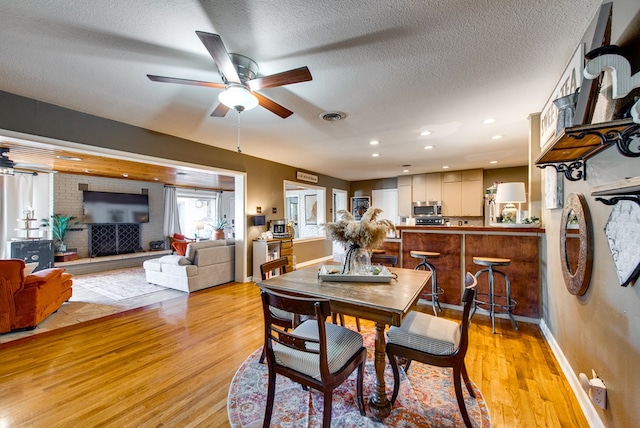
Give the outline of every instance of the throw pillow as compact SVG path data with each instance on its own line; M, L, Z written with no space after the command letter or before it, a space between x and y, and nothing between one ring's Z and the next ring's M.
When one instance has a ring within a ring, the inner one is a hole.
M27 263L25 264L24 273L24 277L26 277L31 274L38 265L40 263L36 262L32 262L34 263Z
M185 240L185 235L181 234L174 233L173 238L177 240L181 240L179 241Z

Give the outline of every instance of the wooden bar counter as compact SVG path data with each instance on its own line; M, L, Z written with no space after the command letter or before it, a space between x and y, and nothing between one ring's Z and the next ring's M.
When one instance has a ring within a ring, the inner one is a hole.
M461 305L464 273L468 271L474 274L483 267L473 263L473 257L478 256L510 259L512 264L499 268L508 275L511 281L512 298L518 301L513 314L531 318L540 318L539 296L540 292L540 265L539 260L541 240L545 229L536 227L526 228L459 226L397 226L401 236L399 252L401 268L415 268L420 261L409 254L413 250L439 252L441 257L428 260L437 270L438 285L446 291L439 298L441 303ZM478 282L478 293L488 292L487 275L482 275ZM504 295L504 284L499 277L496 281L496 295Z

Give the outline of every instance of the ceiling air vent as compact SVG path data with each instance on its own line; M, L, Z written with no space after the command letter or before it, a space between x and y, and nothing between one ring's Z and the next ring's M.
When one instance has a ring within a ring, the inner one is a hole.
M342 112L335 111L331 111L329 112L325 112L320 115L321 118L326 121L331 122L335 122L344 119L346 116L346 114Z

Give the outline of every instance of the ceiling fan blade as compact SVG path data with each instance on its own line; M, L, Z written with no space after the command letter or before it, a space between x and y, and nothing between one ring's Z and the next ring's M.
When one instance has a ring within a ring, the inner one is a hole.
M312 76L307 66L287 71L250 80L247 83L249 87L252 91L281 86L291 84L303 82L312 80Z
M294 113L283 106L264 96L256 92L252 92L258 99L259 105L263 107L284 119L288 117Z
M228 82L236 83L240 83L240 78L235 67L230 58L228 52L219 35L200 31L196 31L196 33L212 57L214 61Z
M214 110L211 114L210 116L215 117L224 117L227 113L229 111L229 107L228 107L220 102L219 104Z
M209 87L221 89L225 89L226 85L222 83L218 83L201 81L186 79L177 78L161 76L147 74L147 76L150 80L158 82L171 83L190 85L199 86Z

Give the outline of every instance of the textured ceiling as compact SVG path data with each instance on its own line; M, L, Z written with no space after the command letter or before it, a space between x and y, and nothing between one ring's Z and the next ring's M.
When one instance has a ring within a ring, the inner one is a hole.
M314 80L260 92L295 112L285 120L260 107L242 114L240 142L243 153L352 181L401 175L406 163L411 173L440 171L444 164L453 169L510 167L527 164L528 115L541 110L600 5L600 0L495 0L336 1L256 0L211 1L181 0L104 0L93 2L0 0L0 90L226 149L236 150L238 119L234 110L222 118L209 117L217 102L218 89L153 82L147 79L146 73L221 83L215 64L194 32L198 30L220 34L228 50L253 58L260 65L259 77L307 65ZM319 118L322 111L346 112L346 119L331 124ZM481 123L489 116L497 120L489 126ZM381 141L375 149L368 144L371 138ZM430 151L422 149L427 143L436 147ZM419 136L424 129L433 132L428 136ZM499 140L490 139L496 133L504 136Z

